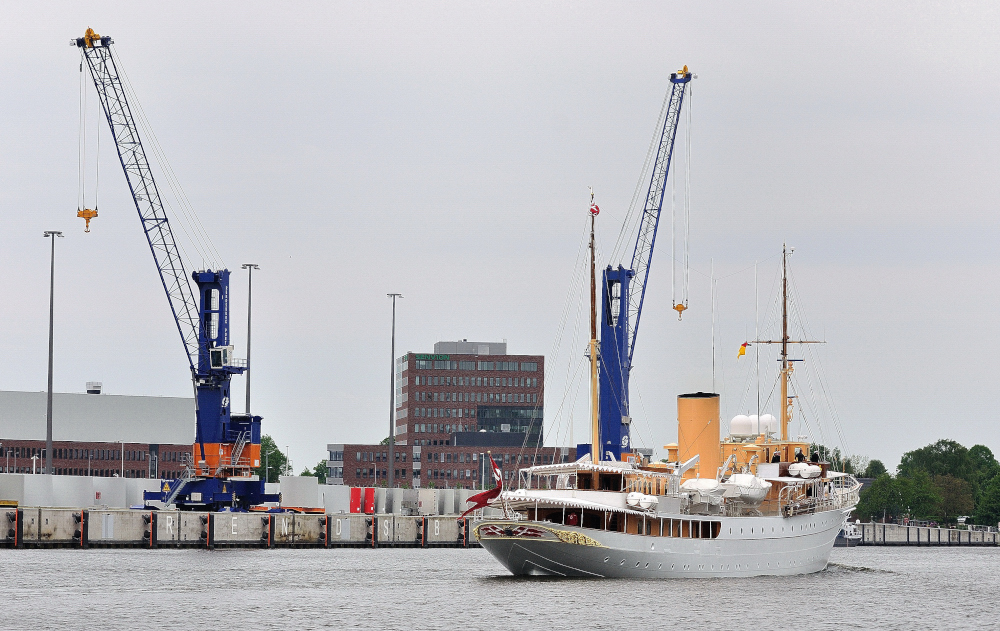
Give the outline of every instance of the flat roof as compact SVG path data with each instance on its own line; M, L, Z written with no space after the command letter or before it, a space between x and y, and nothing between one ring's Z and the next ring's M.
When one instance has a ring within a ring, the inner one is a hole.
M152 444L193 444L195 433L195 406L192 398L71 393L53 393L53 441L110 442L121 441ZM0 439L25 440L44 440L46 435L47 392L0 391Z

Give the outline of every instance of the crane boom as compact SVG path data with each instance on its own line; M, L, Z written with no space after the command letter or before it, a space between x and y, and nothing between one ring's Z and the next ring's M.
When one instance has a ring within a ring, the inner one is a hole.
M110 37L84 37L82 49L100 98L101 105L115 141L117 152L137 210L187 356L190 368L194 373L197 357L207 352L207 348L200 348L199 342L207 337L200 334L199 310L140 137L110 46L113 42Z
M672 87L646 199L630 268L640 283L640 291L630 291L628 303L628 318L630 325L628 344L628 361L630 367L632 360L654 247L658 224L661 212L680 117L681 109L687 86L693 76L685 69L671 75Z

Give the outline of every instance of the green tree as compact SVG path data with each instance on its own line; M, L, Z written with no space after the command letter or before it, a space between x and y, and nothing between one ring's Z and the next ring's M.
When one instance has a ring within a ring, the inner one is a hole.
M985 525L996 525L1000 524L1000 475L997 475L984 485L979 499L973 513L973 520L976 524Z
M954 522L958 516L967 516L973 513L974 506L972 484L967 481L948 475L933 477L933 483L941 499L939 506L940 514L944 522Z
M899 490L901 505L899 514L906 513L917 518L925 518L938 516L942 497L931 478L925 471L918 471L909 476L897 476L896 480Z
M905 509L901 492L896 479L888 473L884 473L874 480L872 484L861 493L859 503L855 511L859 518L868 521L880 521L884 518L891 519L902 513Z
M327 461L323 459L316 464L312 470L305 468L299 476L310 476L319 478L319 484L325 484L327 476Z
M989 482L1000 473L1000 465L991 450L987 447L983 445L975 445L969 449L969 457L973 470L973 491L977 502L978 502L982 491Z
M923 471L932 476L949 475L972 482L974 469L972 461L969 455L969 450L955 441L942 439L929 446L905 453L897 470L899 476L910 477L917 471Z
M869 462L862 476L865 478L877 478L888 472L884 464L879 460L876 459Z
M261 440L260 463L262 465L254 470L255 474L265 479L266 482L277 482L280 475L284 474L285 468L287 464L287 457L277 446L273 439L268 435L264 435ZM265 473L265 466L268 468Z

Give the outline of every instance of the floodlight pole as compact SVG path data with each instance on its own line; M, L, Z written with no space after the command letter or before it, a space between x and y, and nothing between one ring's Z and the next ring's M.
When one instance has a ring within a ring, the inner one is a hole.
M253 270L259 270L259 265L251 263L244 263L241 267L248 270L248 299L247 318L248 322L247 335L246 376L246 398L245 409L247 416L252 418L250 409L250 371L251 367L250 363L251 359L251 318L252 296L252 274Z
M50 308L48 350L47 410L46 415L46 449L43 473L52 474L52 449L53 431L52 427L53 409L53 360L54 316L54 257L55 237L63 237L62 231L45 231L43 237L51 239L50 282Z
M396 298L403 298L402 294L396 293L389 293L386 295L392 299L392 319L391 342L390 383L389 446L388 454L387 481L387 489L394 486L395 471L394 468L395 463L394 456L395 416L395 325Z

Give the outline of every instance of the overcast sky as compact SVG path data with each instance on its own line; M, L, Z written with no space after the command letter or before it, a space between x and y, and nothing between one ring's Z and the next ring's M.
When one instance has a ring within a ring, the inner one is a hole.
M299 3L284 11L273 3L3 3L0 116L0 390L43 390L46 377L48 249L42 230L65 231L57 245L55 389L79 393L87 380L102 380L108 393L185 396L191 391L184 355L88 76L88 205L93 201L97 129L102 135L99 215L88 235L77 218L80 52L67 44L89 26L115 39L115 49L171 166L226 266L254 261L254 406L279 444L289 445L297 470L325 458L325 443L378 441L387 434L390 308L386 292L399 292L397 351L428 352L439 339L507 340L509 352L547 355L547 443L564 444L586 441L585 394L571 378L583 360L585 326L574 285L590 186L598 193L601 264L607 264L633 194L671 73L686 64L697 74L692 97L690 308L680 323L671 309L669 232L660 232L633 370L633 407L638 443L658 448L676 438L676 394L712 388L711 266L718 278L715 388L722 393L724 418L757 409L753 354L737 361L736 350L754 331L754 264L762 321L774 322L775 278L782 241L797 247L791 263L806 335L828 342L809 351L796 373L796 390L811 419L792 431L895 466L902 453L945 437L998 450L998 260L1000 15L993 3L831 3L655 2L621 3ZM232 317L238 356L245 354L245 272L234 272ZM764 411L774 412L774 349L762 350Z

